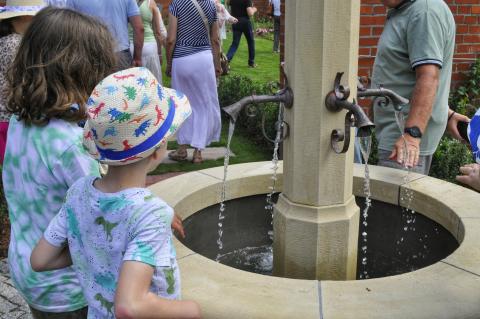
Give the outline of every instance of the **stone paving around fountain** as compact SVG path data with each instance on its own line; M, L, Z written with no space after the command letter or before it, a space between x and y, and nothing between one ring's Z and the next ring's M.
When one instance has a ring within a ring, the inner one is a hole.
M7 264L6 259L2 259L4 260L0 260L0 318L5 319L27 319L32 318L28 306L20 295L13 286L10 278Z

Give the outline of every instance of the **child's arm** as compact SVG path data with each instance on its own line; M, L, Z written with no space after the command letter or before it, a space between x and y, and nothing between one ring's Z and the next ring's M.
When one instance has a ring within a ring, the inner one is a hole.
M30 259L31 266L33 270L39 272L58 269L67 267L72 265L71 255L69 251L68 246L64 247L58 247L51 244L46 240L42 237L32 252Z
M30 259L31 266L34 271L44 271L68 267L72 264L71 256L67 245L67 230L65 204L60 210L60 211L50 222L42 237L32 252Z
M186 301L170 300L162 298L149 291L154 270L152 266L141 262L131 261L126 261L122 264L114 302L115 306L115 314L116 318L201 318L199 305L193 301Z

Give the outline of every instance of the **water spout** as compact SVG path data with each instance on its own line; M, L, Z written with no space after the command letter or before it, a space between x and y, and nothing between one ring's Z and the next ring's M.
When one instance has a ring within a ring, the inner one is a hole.
M383 97L391 101L395 110L397 111L401 111L403 107L409 103L409 100L399 95L393 91L382 87L378 89L366 89L362 87L357 87L357 98L368 97Z
M283 102L286 108L291 108L293 104L293 92L288 86L273 95L253 95L245 97L229 106L223 107L222 110L228 115L231 120L235 123L241 111L247 106L251 104L255 104L273 102Z

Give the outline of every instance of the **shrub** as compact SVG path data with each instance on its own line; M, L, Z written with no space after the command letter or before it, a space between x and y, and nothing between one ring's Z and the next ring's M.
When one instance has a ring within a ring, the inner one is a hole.
M236 123L236 130L239 130L253 142L258 145L263 146L269 149L273 149L272 143L265 139L262 132L262 117L265 116L265 130L267 135L273 140L275 136L275 124L278 114L278 104L274 103L267 103L258 105L256 117L251 117L246 114L246 110L240 113L239 117ZM277 87L275 83L258 83L253 81L248 77L240 75L232 75L227 77L222 77L218 91L220 106L224 107L232 104L247 96L254 94L258 95L269 94L273 94Z
M454 183L455 183L455 176L459 174L459 167L472 162L472 155L467 146L449 137L444 136L441 141L436 151L433 156L432 164L430 172L430 176L434 177Z
M475 105L480 103L480 59L477 59L471 68L467 75L467 79L465 83L461 86L451 93L449 102L452 109L459 113L467 115L468 117L472 117L476 111Z

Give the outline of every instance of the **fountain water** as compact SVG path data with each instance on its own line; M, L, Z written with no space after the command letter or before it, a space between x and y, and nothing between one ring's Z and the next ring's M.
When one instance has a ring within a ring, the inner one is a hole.
M368 233L367 228L368 224L367 220L369 211L372 204L371 203L370 179L369 172L368 162L371 150L371 135L366 137L359 137L359 143L361 152L365 166L364 192L365 196L365 207L362 212L362 217L363 219L362 224L364 228L362 235L361 252L362 268L360 271L360 279L369 279L368 271L366 270L367 260L367 239Z
M217 243L219 252L218 252L216 260L218 261L221 256L221 252L223 248L222 235L223 237L223 224L225 216L224 217L226 194L226 181L228 172L228 168L231 151L230 146L233 135L234 134L235 124L232 120L229 123L229 128L227 142L226 150L224 160L224 170L223 183L222 181L220 204L218 218L218 236Z

